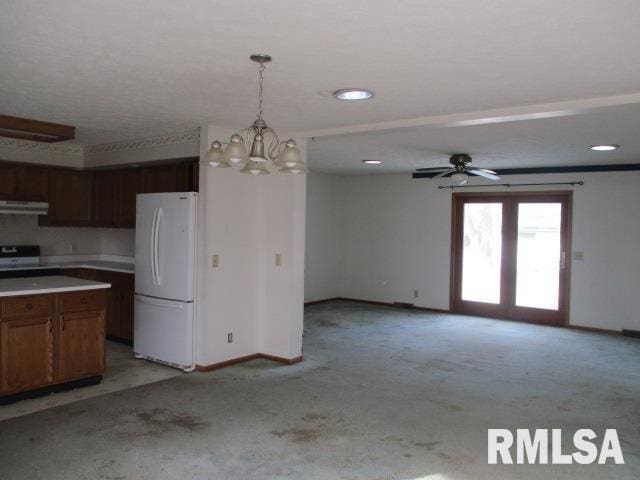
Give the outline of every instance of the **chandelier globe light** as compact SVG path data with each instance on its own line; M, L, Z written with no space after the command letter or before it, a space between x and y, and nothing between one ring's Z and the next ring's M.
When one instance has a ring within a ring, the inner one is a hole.
M239 167L241 173L256 175L265 175L271 173L268 165L270 161L281 173L304 174L308 172L307 166L295 141L291 139L281 142L276 132L269 126L263 118L263 73L266 68L265 64L272 60L271 56L264 54L252 54L249 59L260 64L258 71L259 86L257 119L252 123L250 127L232 135L226 147L222 150L222 143L217 140L211 143L211 147L205 156L205 161L213 168ZM247 152L247 145L251 146Z

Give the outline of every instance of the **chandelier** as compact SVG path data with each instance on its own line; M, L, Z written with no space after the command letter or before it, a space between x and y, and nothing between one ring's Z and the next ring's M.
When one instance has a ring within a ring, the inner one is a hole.
M259 63L258 76L259 80L258 111L257 118L250 127L232 135L224 150L221 142L217 140L213 142L205 157L210 166L217 168L239 167L241 173L257 175L263 175L271 173L267 165L269 161L282 173L302 174L307 173L307 166L295 141L291 139L281 142L273 129L269 127L263 117L263 73L266 68L265 64L271 62L271 56L266 54L252 54L250 60ZM268 148L264 147L268 141ZM250 150L246 151L249 144Z

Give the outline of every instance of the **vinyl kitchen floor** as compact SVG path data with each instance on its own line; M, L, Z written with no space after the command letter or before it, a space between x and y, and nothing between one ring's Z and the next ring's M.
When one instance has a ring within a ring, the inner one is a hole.
M47 396L21 401L10 405L0 406L0 421L54 407L95 397L101 395L182 375L182 371L143 360L133 358L132 347L120 343L107 341L106 372L102 382L96 385L53 394Z
M394 309L344 302L334 302L305 308L304 361L290 367L259 359L212 372L196 372L107 394L0 422L0 478L4 479L257 480L283 479L322 480L383 480L640 479L640 341L635 339L488 319ZM605 428L617 428L626 465L584 465L487 465L487 432L488 428L562 428L567 446L576 429L593 428L601 439Z

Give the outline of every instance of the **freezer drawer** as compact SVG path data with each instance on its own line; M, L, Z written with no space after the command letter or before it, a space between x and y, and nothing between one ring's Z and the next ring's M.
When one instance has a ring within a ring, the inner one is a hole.
M139 358L144 358L188 371L194 370L194 303L189 303L136 295L135 300L134 343L134 354Z

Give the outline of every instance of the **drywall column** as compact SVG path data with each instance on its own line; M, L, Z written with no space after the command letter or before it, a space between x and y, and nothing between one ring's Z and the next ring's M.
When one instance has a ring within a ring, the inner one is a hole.
M264 353L292 359L300 355L301 348L303 313L303 294L305 195L306 177L275 173L267 176L256 176L241 174L235 169L217 169L207 167L202 160L213 139L227 140L233 131L212 126L201 128L201 154L199 220L199 255L197 345L197 364L206 366L257 353ZM275 266L275 253L280 253L281 266ZM228 342L228 333L233 333L233 342ZM214 266L214 255L219 263Z
M260 204L261 244L263 251L261 262L261 298L260 352L266 354L293 360L302 354L302 342L304 291L305 233L306 201L306 176L276 173L261 178L261 200ZM306 141L296 140L302 152L306 157Z

